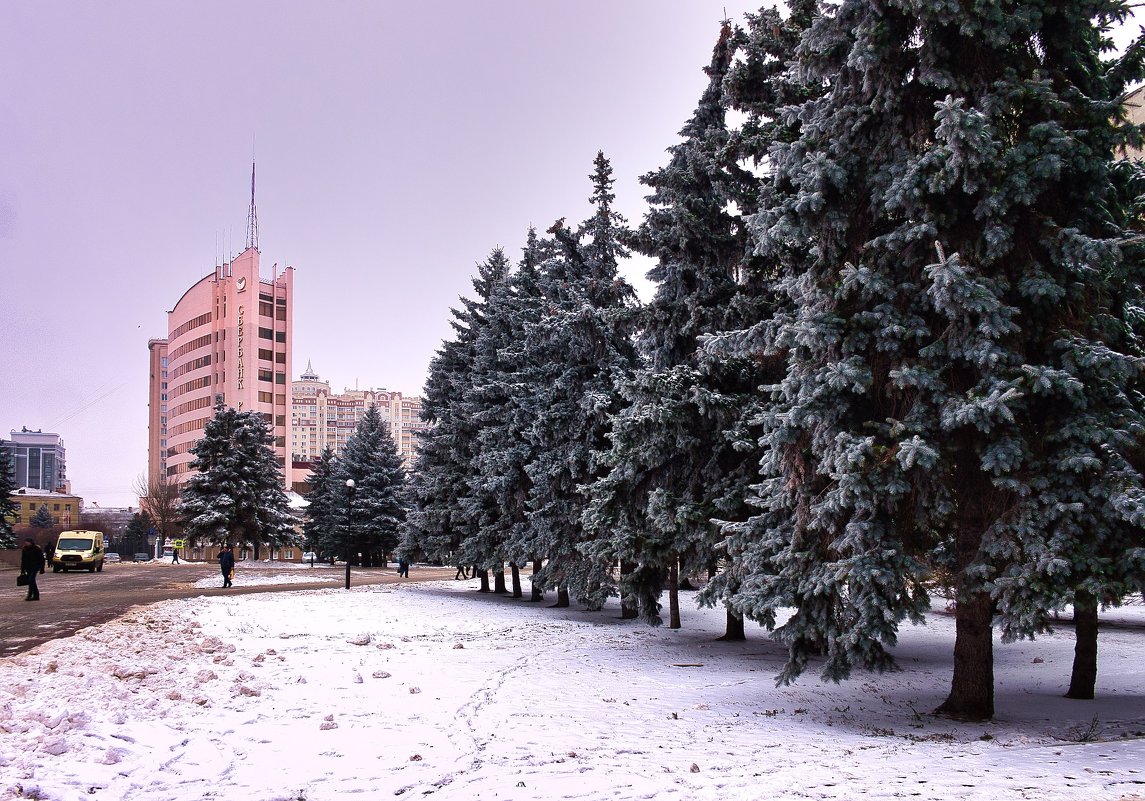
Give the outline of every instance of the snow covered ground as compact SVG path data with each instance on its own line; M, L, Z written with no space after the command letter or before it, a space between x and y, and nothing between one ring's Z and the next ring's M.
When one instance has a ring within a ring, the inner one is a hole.
M1032 642L996 646L997 719L987 724L960 724L930 716L948 690L954 620L936 609L925 627L904 629L898 654L903 670L889 675L862 674L838 686L807 676L793 687L775 688L780 650L755 629L746 643L718 643L723 613L685 608L685 629L676 631L620 620L615 605L596 613L556 609L475 591L473 581L304 590L287 593L206 597L163 603L0 662L0 799L179 801L224 798L240 801L323 801L348 798L535 799L962 799L1145 799L1145 695L1140 678L1145 646L1145 608L1138 604L1103 614L1098 701L1065 701L1073 644L1069 630ZM292 570L261 570L273 582Z

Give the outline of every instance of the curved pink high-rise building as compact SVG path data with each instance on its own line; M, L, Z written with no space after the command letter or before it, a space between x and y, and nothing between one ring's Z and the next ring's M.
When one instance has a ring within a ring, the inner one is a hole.
M254 410L262 414L274 436L274 451L282 468L285 487L290 489L293 477L288 448L291 404L293 267L272 267L269 279L261 276L256 227L252 242L239 256L221 265L188 289L168 314L168 337L150 341L149 479L182 482L189 474L193 457L189 449L199 439L219 395L226 405L242 410Z

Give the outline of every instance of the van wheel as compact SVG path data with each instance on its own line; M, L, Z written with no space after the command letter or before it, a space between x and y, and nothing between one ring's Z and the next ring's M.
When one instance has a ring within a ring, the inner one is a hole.
M53 566L53 573L59 573L62 569L58 566Z
M94 573L96 569L96 567L93 563L88 569L89 573Z

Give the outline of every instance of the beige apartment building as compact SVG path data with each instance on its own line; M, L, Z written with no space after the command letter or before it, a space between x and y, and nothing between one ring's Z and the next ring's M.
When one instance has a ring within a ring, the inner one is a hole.
M329 446L337 456L341 454L346 442L369 407L377 406L383 419L389 423L391 434L407 467L412 464L417 443L416 433L427 426L420 418L421 398L406 397L400 392L383 389L348 389L342 394L333 394L329 382L321 380L308 362L307 368L291 386L291 455L297 479L319 459L323 450Z

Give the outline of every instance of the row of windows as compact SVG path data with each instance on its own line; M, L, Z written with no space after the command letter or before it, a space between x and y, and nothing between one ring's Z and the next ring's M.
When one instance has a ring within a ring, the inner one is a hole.
M195 420L180 424L171 428L167 431L167 435L171 437L186 433L203 429L209 418L200 418Z
M212 380L212 376L205 376L201 378L194 379L174 388L169 394L170 398L173 399L187 392L192 391L210 386Z
M199 326L210 322L212 314L208 312L197 317L177 327L171 334L170 338L172 341L188 331Z
M277 363L284 364L286 363L286 353L284 352L275 353L270 349L258 348L258 359L266 361L273 361Z
M211 353L192 360L180 366L170 373L171 380L178 377L189 371L197 369L211 364L212 358Z
M185 354L202 347L209 345L211 342L211 333L197 338L186 344L181 346L170 354L170 359L177 359Z
M276 383L281 385L285 385L286 381L285 373L273 373L271 370L260 368L258 370L258 380L268 382Z
M182 453L189 452L195 443L192 441L173 446L166 450L166 457L173 457Z
M178 416L188 412L207 407L212 405L212 400L209 395L193 400L175 407L171 412L171 416Z

